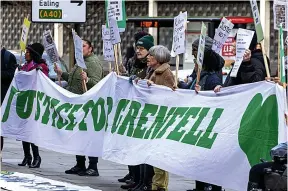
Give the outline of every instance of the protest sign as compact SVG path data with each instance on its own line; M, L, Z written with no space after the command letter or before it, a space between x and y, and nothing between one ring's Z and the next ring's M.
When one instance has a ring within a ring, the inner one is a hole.
M256 0L250 0L250 3L253 16L254 20L255 27L257 36L257 42L260 43L264 38L263 30L262 27L260 18L259 13L257 2Z
M187 21L187 12L183 12L185 13L181 13L176 17L174 17L174 23L173 38L171 56L174 57L180 54L185 53L186 47L185 49L186 41L186 35L185 33Z
M219 54L223 46L223 45L226 41L229 36L229 35L232 30L234 26L234 24L228 20L224 17L223 17L219 26L216 30L216 32L213 41L212 50Z
M113 46L111 42L112 41L106 40L104 40L103 43L103 50L104 60L107 61L115 61L114 55L114 51Z
M111 30L104 25L102 25L102 40L111 40L110 31Z
M31 22L27 19L29 18L25 18L22 26L22 30L20 42L21 51L25 52L26 48L26 46L28 35Z
M87 69L83 56L83 42L81 38L76 34L76 32L72 29L73 38L74 44L75 54L75 58L78 66L79 66L83 69Z
M279 27L280 31L279 29L280 45L280 54L279 52L280 60L280 64L279 71L280 77L279 75L280 79L280 82L285 83L286 83L285 66L285 57L284 44L284 40L283 33L282 22Z
M40 147L68 154L101 157L106 160L128 165L149 164L175 174L189 178L218 185L238 191L247 190L250 167L260 162L260 158L270 159L270 149L279 143L287 141L287 130L284 114L286 108L285 101L285 89L278 85L266 81L225 88L216 94L212 91L205 91L195 94L187 90L179 90L173 91L167 87L154 85L147 87L147 81L138 81L137 85L132 85L127 77L121 77L111 73L98 83L86 93L81 95L73 94L58 86L42 73L34 70L28 72L21 71L16 74L7 93L3 103L1 112L2 116L1 120L2 136L16 139L33 143Z
M115 18L116 19L119 30L119 32L124 32L126 27L126 15L125 0L105 0L105 11L106 15L107 27L110 27L109 18L111 15L112 14Z
M240 28L239 30L238 28L236 43L236 59L230 75L232 77L236 77L239 69L243 60L243 57L245 52L249 47L254 34L254 31L244 29Z
M121 42L121 40L119 30L117 24L117 23L114 17L112 17L109 19L110 29L110 35L111 43L114 45Z
M200 69L201 68L202 68L203 61L204 55L205 43L205 39L207 31L207 28L203 22L202 21L201 32L199 42L197 56L197 63Z
M50 59L52 63L56 63L60 62L59 57L59 55L55 44L51 35L51 31L50 30L46 30L43 35L43 44L46 52Z
M286 22L288 22L286 18L288 17L288 3L287 1L275 0L274 0L273 5L273 10L274 28L275 30L279 30L280 25L282 22L282 27L284 31L287 31L288 23Z

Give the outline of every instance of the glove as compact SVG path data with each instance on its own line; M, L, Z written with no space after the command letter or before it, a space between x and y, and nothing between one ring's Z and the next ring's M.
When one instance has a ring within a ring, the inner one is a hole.
M135 75L133 75L129 77L129 83L133 84L133 80L134 80L138 77Z
M37 66L36 68L37 72L39 70L43 71L43 68L41 66Z

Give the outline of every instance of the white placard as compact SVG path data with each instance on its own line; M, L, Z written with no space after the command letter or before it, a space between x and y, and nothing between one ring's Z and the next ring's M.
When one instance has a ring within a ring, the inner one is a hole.
M223 46L223 45L229 36L229 35L232 30L234 26L235 25L224 17L223 18L219 26L216 31L213 41L212 50L219 54Z
M105 26L107 25L102 25L102 40L110 40L111 38L110 33L110 29Z
M59 23L63 22L82 23L86 22L86 0L77 1L69 0L32 0L32 21L35 22L40 22Z
M286 31L287 31L288 19L287 20L288 14L288 2L286 1L274 0L273 6L273 10L274 28L275 30L279 30L280 23L282 23L283 30Z
M113 9L113 13L114 11L116 21L122 21L123 19L122 3L122 0L108 0L108 10L111 9Z
M264 38L263 28L262 27L260 18L259 13L257 2L256 0L250 0L250 3L251 7L254 20L255 29L257 34L257 42L260 43Z
M79 66L83 69L87 69L83 56L83 42L81 38L77 35L73 29L72 30L74 44L75 54L75 58L78 66Z
M114 51L113 46L110 40L104 40L103 43L103 50L104 60L107 61L115 61L114 55Z
M181 13L176 17L174 17L174 22L173 39L172 48L171 52L171 56L174 57L177 55L184 53L185 53L186 48L185 47L186 36L185 31L187 20L187 12L183 12L185 13Z
M43 43L45 50L49 57L52 63L56 63L60 62L59 57L59 55L54 41L53 40L51 33L51 32L52 31L48 30L44 32L43 37Z
M109 20L110 31L110 35L111 43L114 45L121 42L121 40L119 30L116 19L114 17L110 17Z
M249 47L254 34L254 31L244 29L240 28L239 30L238 28L236 43L236 58L235 63L232 69L230 76L232 77L236 77L239 69L243 60L243 57L245 52Z
M200 35L198 48L197 57L197 61L198 67L202 67L203 63L204 56L205 44L205 40L207 29L206 25L202 22L201 30L201 34Z

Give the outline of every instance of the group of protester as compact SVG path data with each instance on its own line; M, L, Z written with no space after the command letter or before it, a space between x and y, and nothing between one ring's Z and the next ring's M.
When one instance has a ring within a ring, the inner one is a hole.
M135 34L135 40L133 48L130 48L130 55L126 56L126 61L120 75L128 76L131 83L136 83L142 79L147 80L147 85L150 86L154 84L166 86L174 90L180 88L194 90L197 92L212 90L216 92L220 92L222 87L255 82L265 80L266 73L262 51L258 48L256 33L253 38L250 48L245 53L244 58L236 78L228 76L224 83L222 80L222 69L225 63L222 57L211 49L213 41L210 37L206 37L205 42L204 58L199 80L197 82L197 76L198 66L196 62L193 73L189 76L193 79L189 82L185 81L176 82L169 64L171 56L167 47L160 45L155 46L153 36L143 31ZM83 53L84 59L87 69L83 71L76 62L70 73L64 72L56 65L53 70L66 81L68 82L66 89L71 92L77 94L83 94L82 81L85 81L88 90L98 83L103 77L103 69L99 59L93 52L93 47L90 41L83 39ZM1 52L1 78L2 82L1 91L1 105L12 80L16 68L23 71L40 70L47 76L49 70L46 63L42 58L44 48L42 44L37 43L27 46L25 56L26 63L23 66L17 65L15 56L3 48ZM152 166L147 164L142 164L134 166L128 166L129 173L124 177L117 181L126 183L120 187L132 191L141 191L145 190L164 191L168 191L169 175L167 171ZM76 165L69 170L64 171L68 174L77 174L81 176L99 176L97 165L98 161L98 157L89 157L89 165L87 169L85 163L86 157L76 155ZM38 147L32 143L23 142L24 159L18 166L24 166L28 165L31 168L39 168L41 163ZM222 191L221 186L196 181L196 187L195 191L211 190L216 191ZM192 54L197 57L199 38L191 44L193 50ZM33 162L30 150L30 144L33 152ZM1 136L1 151L3 146L3 139Z

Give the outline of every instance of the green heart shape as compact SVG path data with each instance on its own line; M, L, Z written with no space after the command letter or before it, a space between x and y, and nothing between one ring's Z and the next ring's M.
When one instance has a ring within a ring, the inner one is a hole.
M263 99L262 95L259 93L253 97L248 106L242 117L238 134L238 139L240 147L246 155L251 166L260 163L260 158L267 159L271 159L270 155L270 151L274 146L278 144L278 107L276 95L271 95L266 99L262 106Z

